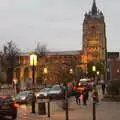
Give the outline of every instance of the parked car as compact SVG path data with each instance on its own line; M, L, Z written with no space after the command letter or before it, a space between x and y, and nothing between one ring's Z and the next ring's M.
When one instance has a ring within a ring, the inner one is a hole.
M16 97L17 98L15 98L17 103L20 103L23 104L21 103L26 104L31 103L35 98L32 91L21 91L23 92L19 92Z
M40 91L36 93L36 96L37 98L41 96L47 97L49 92L51 88L47 87L49 88L44 88L40 90Z
M64 98L64 87L58 84L57 85L53 85L51 89L49 90L48 95L50 99L59 99Z
M16 104L14 99L12 98L14 97L6 96L0 96L0 116L6 117L4 116L9 116L13 119L12 120L16 119L17 115L17 106L18 108L17 104Z

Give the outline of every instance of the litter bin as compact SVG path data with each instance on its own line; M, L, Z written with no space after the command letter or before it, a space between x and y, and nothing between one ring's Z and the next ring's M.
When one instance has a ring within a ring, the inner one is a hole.
M45 102L41 102L39 103L38 104L38 114L41 115L46 115L46 107Z
M49 100L48 97L43 96L39 96L37 100L38 106L38 114L41 115L46 115L46 104Z

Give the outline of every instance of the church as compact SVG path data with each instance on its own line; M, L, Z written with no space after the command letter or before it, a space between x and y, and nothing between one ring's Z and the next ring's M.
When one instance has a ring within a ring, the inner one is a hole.
M45 77L44 78L43 82L50 83L56 83L59 78L57 77L57 73L58 63L59 65L60 66L64 66L71 71L72 74L74 71L73 67L73 63L74 63L74 67L80 69L80 71L83 75L83 73L87 73L87 65L89 62L93 62L94 63L99 62L106 66L107 64L107 48L106 29L105 22L103 12L100 10L98 8L95 0L93 0L92 7L91 5L91 10L87 12L84 14L84 18L82 32L82 46L81 50L73 51L63 51L47 52L43 58L38 60L38 62L37 69L35 75L36 79L40 79L41 76ZM29 64L30 63L29 58L29 52L20 55L18 60L19 64L16 68L14 75L18 80L24 80L28 78L32 78L32 70ZM42 75L38 73L43 73L43 75ZM56 64L57 66L57 67L55 66ZM43 71L45 70L46 72Z
M85 12L85 16L83 24L83 45L82 49L83 53L83 60L84 66L86 63L86 65L90 62L92 61L93 63L97 62L104 63L102 64L106 65L107 59L107 48L106 31L104 17L103 12L98 9L96 5L96 1L94 0L93 1L92 7L90 12L86 13ZM85 67L85 68L87 72L87 67Z

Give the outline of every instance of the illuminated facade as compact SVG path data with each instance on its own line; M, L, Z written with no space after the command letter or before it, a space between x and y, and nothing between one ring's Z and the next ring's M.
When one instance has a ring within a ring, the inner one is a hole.
M57 66L60 65L66 66L66 69L68 69L72 68L72 66L71 62L74 61L75 61L76 65L76 67L80 67L81 61L81 56L82 52L80 51L65 51L59 52L61 51L57 51L55 52L46 52L46 55L41 58L38 59L38 65L36 66L35 73L35 78L36 80L40 80L41 78L41 82L39 83L54 83L59 81L59 79L57 75L58 70ZM17 66L15 71L14 73L14 77L21 81L22 82L26 84L28 85L26 86L30 86L30 85L32 82L32 69L30 65L30 53L23 53L25 54L21 54L18 59L18 66ZM44 72L45 68L47 71L48 72Z
M97 62L101 62L105 64L106 64L107 59L106 52L107 54L106 36L105 25L103 13L96 7L96 3L95 0L93 0L92 10L85 14L85 16L83 24L83 43L82 50L74 51L52 52L48 52L45 57L38 61L36 77L37 78L41 77L37 74L45 67L49 68L48 69L47 75L44 76L46 77L45 79L48 84L50 81L54 82L58 79L55 75L56 69L54 66L55 63L60 64L58 63L68 64L70 67L70 64L69 64L71 60L75 60L77 64L77 67L81 67L84 72L87 72L87 65L90 61ZM24 54L19 57L19 67L15 69L17 70L15 71L19 71L15 74L18 79L20 79L31 78L31 68L29 64L29 53L26 55L24 55Z
M106 41L106 36L105 25L103 13L97 8L95 0L93 0L93 4L91 9L87 14L86 12L83 24L83 53L82 62L87 65L87 63L92 62L90 61L97 62L101 62L105 64L106 64L106 56L107 58L106 54L107 52Z

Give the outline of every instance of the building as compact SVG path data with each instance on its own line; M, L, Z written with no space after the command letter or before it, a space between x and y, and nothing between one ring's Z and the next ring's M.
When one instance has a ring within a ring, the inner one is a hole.
M108 63L107 72L107 77L108 75L107 80L109 80L120 79L120 57L119 52L108 52L108 56L107 54L108 58L108 62L106 63Z
M73 60L74 61L76 61L76 67L81 68L86 74L87 70L87 64L92 61L95 62L101 62L106 65L107 59L107 47L106 34L104 17L103 13L97 8L95 0L93 0L93 2L91 10L87 13L85 13L85 17L83 23L83 45L81 50L75 51L65 51L47 52L46 56L42 57L42 59L39 59L37 68L36 79L40 79L42 81L40 82L53 83L59 81L57 77L56 69L55 65L58 64L62 65L63 67L65 64L67 69L71 69ZM31 68L29 64L29 52L28 54L19 56L19 67L16 68L16 70L15 74L18 79L24 79L28 78L32 79L31 72L32 72ZM46 73L43 71L45 67L46 68L47 68L49 72L45 72L48 74L43 74L42 79L40 73Z
M58 75L58 67L62 66L66 68L68 70L73 69L72 67L80 68L81 57L82 51L57 51L53 52L46 52L45 56L41 57L43 58L38 58L38 64L35 70L35 79L41 83L47 83L52 84L56 82L60 82ZM32 67L30 65L30 53L22 53L19 57L18 66L15 71L14 76L16 78L19 80L23 83L28 84L26 85L31 86L29 85L32 81ZM73 64L74 62L74 66Z
M93 4L91 10L87 13L85 13L85 16L83 24L83 49L82 47L83 51L83 63L86 64L85 70L87 71L87 64L92 61L93 62L101 62L105 64L106 64L106 57L107 49L106 45L107 47L106 34L105 25L104 16L102 12L103 11L101 11L97 8L95 0L93 0Z

